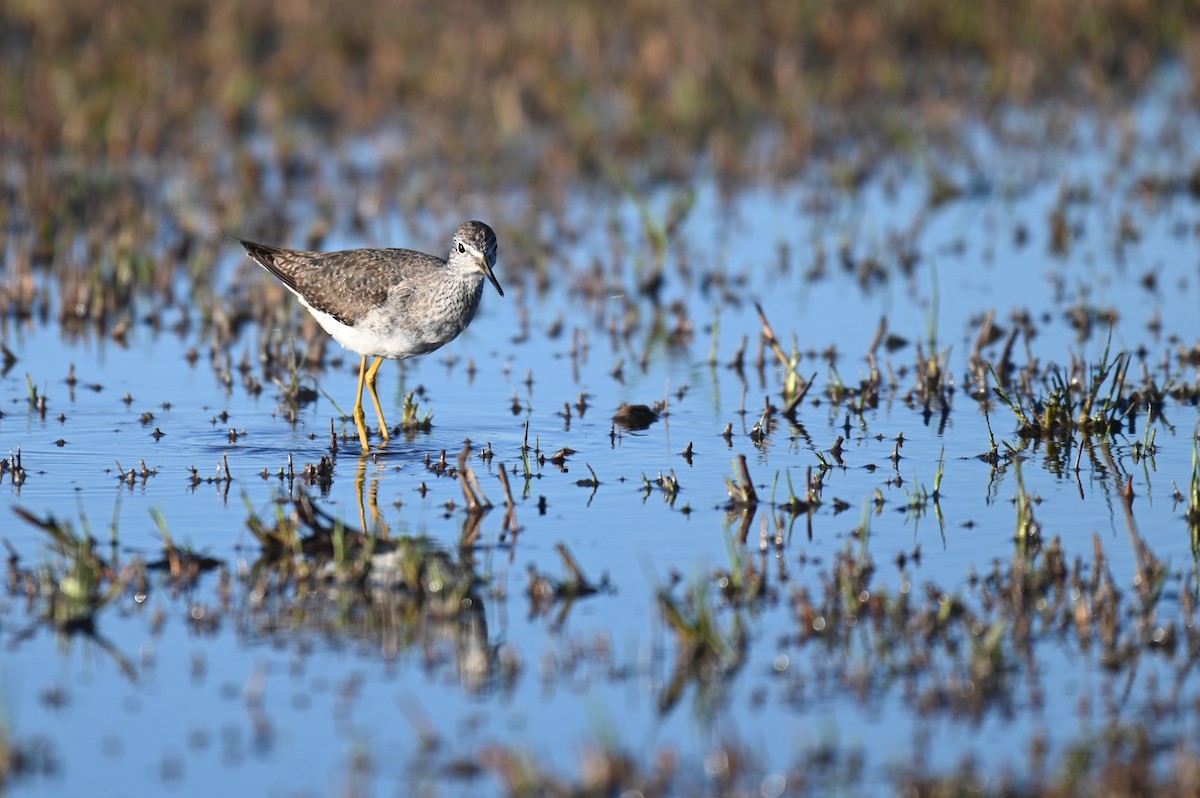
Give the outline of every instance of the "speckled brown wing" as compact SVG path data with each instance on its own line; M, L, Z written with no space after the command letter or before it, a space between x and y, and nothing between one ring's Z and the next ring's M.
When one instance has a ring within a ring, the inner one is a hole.
M353 325L373 308L385 304L390 290L397 289L402 292L414 279L419 280L421 272L428 272L444 264L441 260L422 253L399 249L363 249L321 253L282 249L239 239L251 257L269 271L309 305L334 317L343 324Z

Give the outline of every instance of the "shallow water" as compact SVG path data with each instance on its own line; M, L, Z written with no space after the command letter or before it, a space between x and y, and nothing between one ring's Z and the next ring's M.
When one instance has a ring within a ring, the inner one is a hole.
M1170 154L1142 145L1125 158L1111 123L1073 119L1074 143L1047 151L980 133L964 138L971 155L946 166L896 159L861 189L846 190L829 176L724 196L703 184L667 253L658 304L631 291L654 255L635 200L572 203L565 224L584 233L545 242L546 291L500 247L504 299L488 290L472 328L440 353L380 372L380 392L393 424L408 390L433 412L433 430L403 436L364 461L332 401L349 411L357 358L303 378L318 391L292 425L282 415L275 385L254 396L216 380L200 325L182 336L135 325L123 347L104 337L69 339L52 323L5 321L4 341L19 360L0 381L2 448L21 451L27 481L0 485L6 504L87 528L114 562L162 557L158 512L174 540L224 563L229 585L210 572L182 589L154 571L147 595L127 594L97 613L95 636L61 634L32 615L21 595L5 597L3 686L12 736L48 742L54 774L19 783L25 795L94 792L94 773L106 773L103 795L147 790L324 793L368 784L385 793L425 786L472 795L499 788L488 776L459 781L447 772L499 746L527 752L539 766L569 773L585 750L611 740L638 758L667 747L721 775L712 750L735 739L762 761L764 773L782 772L808 749L862 750L864 792L875 792L914 760L945 772L970 755L992 780L1025 767L1033 737L1045 737L1052 756L1118 722L1133 722L1166 691L1181 708L1200 698L1195 677L1180 655L1146 653L1132 671L1109 670L1098 654L1046 634L1027 655L1013 652L1011 694L976 713L917 709L915 688L966 676L944 651L932 650L928 673L911 677L880 666L894 648L921 645L866 631L839 646L800 642L793 597L802 587L818 594L837 555L874 558L873 591L976 597L971 579L1013 559L1018 467L1046 541L1058 536L1069 558L1091 558L1096 535L1118 588L1132 594L1138 569L1120 491L1133 478L1133 525L1168 570L1157 622L1188 622L1178 595L1194 588L1194 551L1173 486L1190 482L1197 407L1169 401L1152 425L1154 457L1138 460L1134 443L1146 441L1146 414L1109 440L1066 449L1019 443L1012 412L993 401L988 416L995 437L1024 451L997 469L978 458L990 448L986 418L969 391L966 361L986 311L1007 331L1013 310L1028 313L1037 337L1017 344L1016 363L1101 362L1106 350L1135 353L1129 375L1196 383L1196 367L1178 363L1175 352L1200 342L1197 203L1185 193L1147 193L1140 181L1200 158L1193 135ZM470 605L451 623L376 614L329 586L303 596L263 595L251 575L259 552L246 517L273 517L277 500L304 489L331 518L359 527L358 471L361 467L388 536L424 536L483 580ZM720 625L744 625L745 661L720 679L684 678L679 698L668 699L677 643L654 598L674 575L707 591ZM778 416L761 446L749 436L766 400L780 404L780 372L771 352L757 369L759 324L758 301L786 351L804 352L797 372L816 381L793 424ZM908 343L880 359L900 385L859 415L827 395L836 380L855 386L870 372L865 358L882 316ZM429 472L424 461L445 451L451 464L468 437L477 449L471 462L495 508L482 517L479 542L464 554L457 546L469 519L457 480ZM526 570L563 579L557 544L564 543L601 592L536 614ZM773 599L745 608L717 607L712 572L761 555ZM917 344L943 353L953 392L945 415L908 401ZM781 510L789 474L798 493L839 435L845 437L844 466L827 470L820 507L792 518ZM727 510L726 477L743 454L763 500L739 545L740 512ZM42 530L9 516L2 533L26 566L57 561ZM328 455L330 418L343 439L327 492L278 475ZM669 414L640 432L613 427L620 403L651 404L668 397ZM221 293L261 276L229 245L212 280ZM1133 114L1138 142L1152 142L1166 116L1154 97ZM478 197L462 216L518 217L514 199ZM235 367L246 351L253 373L262 330L247 324L227 354ZM965 194L932 209L930 173L942 169ZM506 535L499 469L508 468L520 531ZM566 466L521 462L527 422L529 442L547 456L569 446ZM1059 207L1072 231L1066 251L1053 252L1050 216ZM434 250L394 217L379 222L405 245ZM678 195L659 191L644 200L652 218L664 218ZM348 228L331 231L328 248L368 244ZM1089 336L1072 326L1067 312L1078 305L1093 312ZM1196 739L1187 714L1164 721L1179 739ZM44 418L29 405L25 374L48 401ZM116 476L142 461L156 472L127 484ZM681 489L672 501L653 480L674 473ZM780 547L758 544L777 519L784 533ZM938 501L914 501L915 492L930 493L944 457ZM744 337L749 341L742 371L727 366ZM585 278L598 261L604 285L587 292ZM1123 223L1139 231L1137 240L1118 238ZM917 255L909 275L897 254ZM634 315L630 336L611 335ZM1003 337L983 351L998 360ZM879 276L856 279L873 260ZM836 375L821 353L834 347Z

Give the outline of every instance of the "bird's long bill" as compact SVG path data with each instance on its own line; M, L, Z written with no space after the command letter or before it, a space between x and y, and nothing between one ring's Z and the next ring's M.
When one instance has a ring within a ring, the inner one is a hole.
M480 261L480 266L481 270L495 287L500 296L504 297L504 292L495 276L491 266L486 259Z

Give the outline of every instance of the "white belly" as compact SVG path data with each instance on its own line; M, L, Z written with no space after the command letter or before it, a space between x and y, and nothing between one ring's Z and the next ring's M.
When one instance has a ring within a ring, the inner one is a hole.
M299 298L325 331L344 348L363 356L404 359L432 352L457 336L457 331L427 330L406 330L401 319L390 315L380 308L373 309L354 326L344 324L331 315L313 307Z

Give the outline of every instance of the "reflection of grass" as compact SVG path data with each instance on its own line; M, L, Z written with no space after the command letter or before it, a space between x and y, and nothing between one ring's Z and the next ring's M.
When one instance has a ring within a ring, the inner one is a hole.
M721 590L723 599L736 606L743 607L753 606L763 597L766 584L766 575L765 568L756 566L744 548L736 543L731 535L726 535L726 547L730 563L728 572L717 572L717 584ZM764 517L764 530L767 521Z
M530 602L530 612L532 618L546 615L555 605L561 605L555 624L560 625L564 622L576 600L610 589L606 577L597 585L588 580L581 567L564 544L560 543L555 546L563 566L564 578L559 580L538 572L535 567L531 565L528 572L529 581L527 592Z
M1021 693L1021 663L1037 640L1073 641L1086 649L1098 645L1097 655L1118 681L1141 661L1140 650L1171 658L1178 627L1160 627L1152 604L1128 599L1116 588L1097 537L1094 565L1081 568L1056 540L997 564L971 583L968 593L944 592L932 585L894 592L873 583L877 572L872 560L845 547L815 584L815 595L808 586L794 588L791 599L796 621L795 635L782 638L775 664L779 678L808 703L855 695L872 705L886 687L902 684L906 702L923 717L949 716L978 722L993 712L1007 717ZM697 708L703 710L740 666L746 641L740 615L724 620L708 586L701 581L680 594L664 588L655 595L677 647L676 665L659 703L663 712L672 708L689 685L695 687ZM1072 746L1065 757L1027 776L1028 794L1087 794L1101 783L1118 785L1112 795L1141 795L1135 785L1166 787L1179 772L1160 782L1148 772L1148 761L1162 760L1149 749L1163 740L1141 725ZM517 776L532 792L563 781L519 755L519 749L492 749L488 766L510 786ZM918 763L894 774L897 784L923 784L934 794L955 794L951 777ZM621 757L619 740L607 749L617 755L624 784L636 783L650 759ZM820 672L839 675L823 685L795 655L795 646L816 648L809 656ZM844 746L834 746L825 753L834 759L852 756ZM734 571L740 571L740 551L730 559Z
M7 793L7 789L27 778L35 775L54 776L58 769L58 763L53 750L46 740L38 739L27 740L13 735L8 713L0 709L0 791Z
M1016 526L1015 537L1019 550L1025 553L1032 553L1040 543L1040 526L1034 517L1033 508L1034 500L1026 490L1023 479L1020 460L1014 462L1017 485L1017 493L1015 498L1016 516Z
M39 518L20 508L13 511L24 520L48 534L53 542L55 550L65 561L61 570L51 565L46 565L42 575L44 583L54 587L47 595L48 602L44 616L61 630L92 630L96 614L123 593L128 585L129 575L117 573L114 567L96 553L91 535L86 533L77 533L69 522L60 522L52 516Z
M114 645L97 631L97 619L100 612L123 596L131 583L143 586L144 565L139 559L119 570L97 553L85 517L81 522L83 533L76 532L72 524L59 521L52 516L40 518L20 508L13 508L17 516L45 532L51 538L51 551L58 557L49 559L34 571L21 575L15 553L9 559L10 586L23 581L31 609L37 613L40 622L52 625L65 641L77 635L84 637L110 656L125 678L135 682L138 674L131 661ZM34 603L35 597L42 599L38 605Z
M660 710L667 711L678 701L687 683L694 680L705 690L729 678L739 669L745 653L746 639L740 615L735 613L727 626L720 621L717 614L718 608L709 595L707 582L700 580L680 599L664 587L657 592L658 604L668 628L674 633L676 642L676 663L673 676L660 697Z
M479 581L469 562L455 560L429 540L419 537L382 538L346 527L341 521L330 518L302 493L287 507L277 507L273 521L265 520L248 508L247 525L260 547L260 556L251 569L254 580L293 588L300 597L320 583L338 586L341 600L368 606L373 603L370 592L388 590L398 601L441 618L454 616L466 606Z
M540 756L517 745L489 745L474 758L499 782L505 796L700 795L843 795L887 793L945 798L970 794L1062 798L1066 796L1100 795L1117 798L1153 795L1192 796L1200 789L1200 759L1191 747L1158 738L1142 727L1121 721L1071 737L1064 749L1048 754L1043 736L1035 734L1028 739L1029 759L1015 769L995 770L969 757L948 767L919 755L887 766L887 789L882 789L869 768L862 749L834 737L813 739L794 746L785 761L763 755L757 744L741 739L736 728L721 730L718 741L704 748L702 755L681 753L669 745L645 751L601 733L583 749L575 766L564 771L551 768ZM414 784L423 782L446 765L438 755L419 765L412 775ZM1174 751L1164 766L1157 766L1162 748ZM970 785L987 785L985 789L970 790Z

